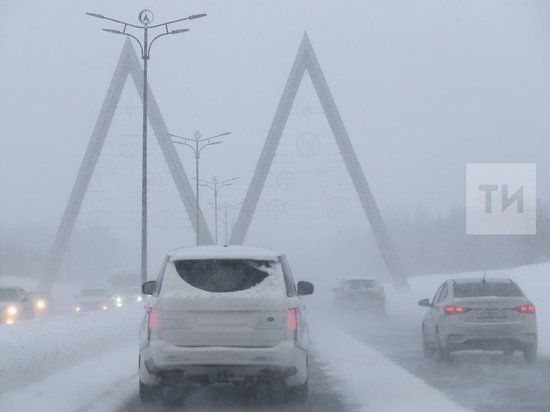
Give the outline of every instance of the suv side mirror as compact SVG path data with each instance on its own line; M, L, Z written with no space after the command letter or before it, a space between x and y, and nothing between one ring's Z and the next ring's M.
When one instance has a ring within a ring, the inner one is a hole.
M157 282L154 279L153 281L149 281L144 283L142 286L142 293L146 295L152 295L154 292L155 291Z
M298 295L302 296L309 295L313 294L314 290L314 286L312 283L305 281L299 281L297 284L297 289Z
M424 307L430 307L432 306L429 300L430 299L420 299L422 300L418 301L418 305Z

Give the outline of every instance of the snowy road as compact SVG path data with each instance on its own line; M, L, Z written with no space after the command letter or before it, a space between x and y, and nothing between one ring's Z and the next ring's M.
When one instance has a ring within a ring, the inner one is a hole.
M206 387L195 389L188 394L182 404L175 407L164 407L158 404L144 405L140 402L137 392L137 382L133 381L136 391L121 407L114 410L121 412L148 411L177 410L190 410L198 412L214 410L224 412L255 411L262 411L266 410L296 412L301 411L336 412L354 410L344 404L340 397L335 391L333 383L323 372L321 367L314 357L310 363L310 392L307 402L295 404L268 399L270 397L262 397L262 393L254 394L253 390L247 387L223 386Z
M444 393L457 403L480 412L515 412L520 410L526 412L546 412L550 410L550 358L541 358L533 365L525 363L521 354L515 354L512 359L505 359L500 353L486 352L458 352L451 355L450 364L441 364L436 359L424 357L421 347L421 336L419 324L398 318L389 317L383 322L370 320L364 316L347 314L347 321L343 323L342 328L358 339L370 345L404 368L430 385Z

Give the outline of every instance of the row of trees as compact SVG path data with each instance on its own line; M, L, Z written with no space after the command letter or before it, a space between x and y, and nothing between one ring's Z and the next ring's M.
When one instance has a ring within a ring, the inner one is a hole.
M466 226L466 217L463 210L455 210L443 217L431 218L419 214L414 218L392 218L388 223L389 229L407 274L414 275L436 273L453 273L497 269L550 261L550 205L539 205L537 212L537 235L467 235L465 230Z

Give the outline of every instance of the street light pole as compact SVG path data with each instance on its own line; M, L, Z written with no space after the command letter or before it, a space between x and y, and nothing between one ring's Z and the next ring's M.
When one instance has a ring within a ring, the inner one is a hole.
M172 134L168 134L169 136L183 140L181 141L174 141L174 143L187 146L192 149L195 157L195 168L196 190L196 221L195 225L196 231L196 245L200 246L200 211L199 188L200 181L199 166L200 155L203 149L208 146L219 144L222 142L211 140L228 135L232 132L225 132L211 137L203 138L200 132L197 130L194 134L194 139L187 138Z
M183 21L196 19L207 16L204 14L197 14L155 25L151 25L155 16L149 9L143 9L138 15L138 19L142 25L140 26L114 19L95 13L86 13L87 15L123 25L122 31L113 29L102 29L106 32L128 36L137 42L140 47L143 63L143 85L142 98L143 112L142 135L142 199L141 222L141 280L144 284L147 280L147 189L147 134L148 118L147 111L148 107L147 103L148 85L148 61L150 57L151 47L155 40L166 35L172 34L183 33L189 31L188 29L181 29L169 30L169 25ZM154 29L164 27L165 32L159 34L149 42L149 29ZM143 30L143 43L134 35L128 32L129 28Z
M220 190L225 187L232 185L235 180L239 179L239 177L230 178L222 181L218 181L217 177L215 176L210 180L212 181L201 180L202 186L208 187L213 191L214 197L215 221L215 244L218 245L218 195Z

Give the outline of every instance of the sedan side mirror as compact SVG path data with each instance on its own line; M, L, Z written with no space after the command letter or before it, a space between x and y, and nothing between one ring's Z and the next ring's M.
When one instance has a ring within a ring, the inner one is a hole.
M152 295L154 292L156 288L157 282L153 280L154 281L149 281L144 283L142 286L142 293L146 295Z
M312 283L305 281L299 281L297 284L297 289L298 295L302 296L309 295L313 294L314 290L314 286Z
M429 300L430 299L420 299L422 300L418 301L418 305L424 307L430 307L432 306Z

